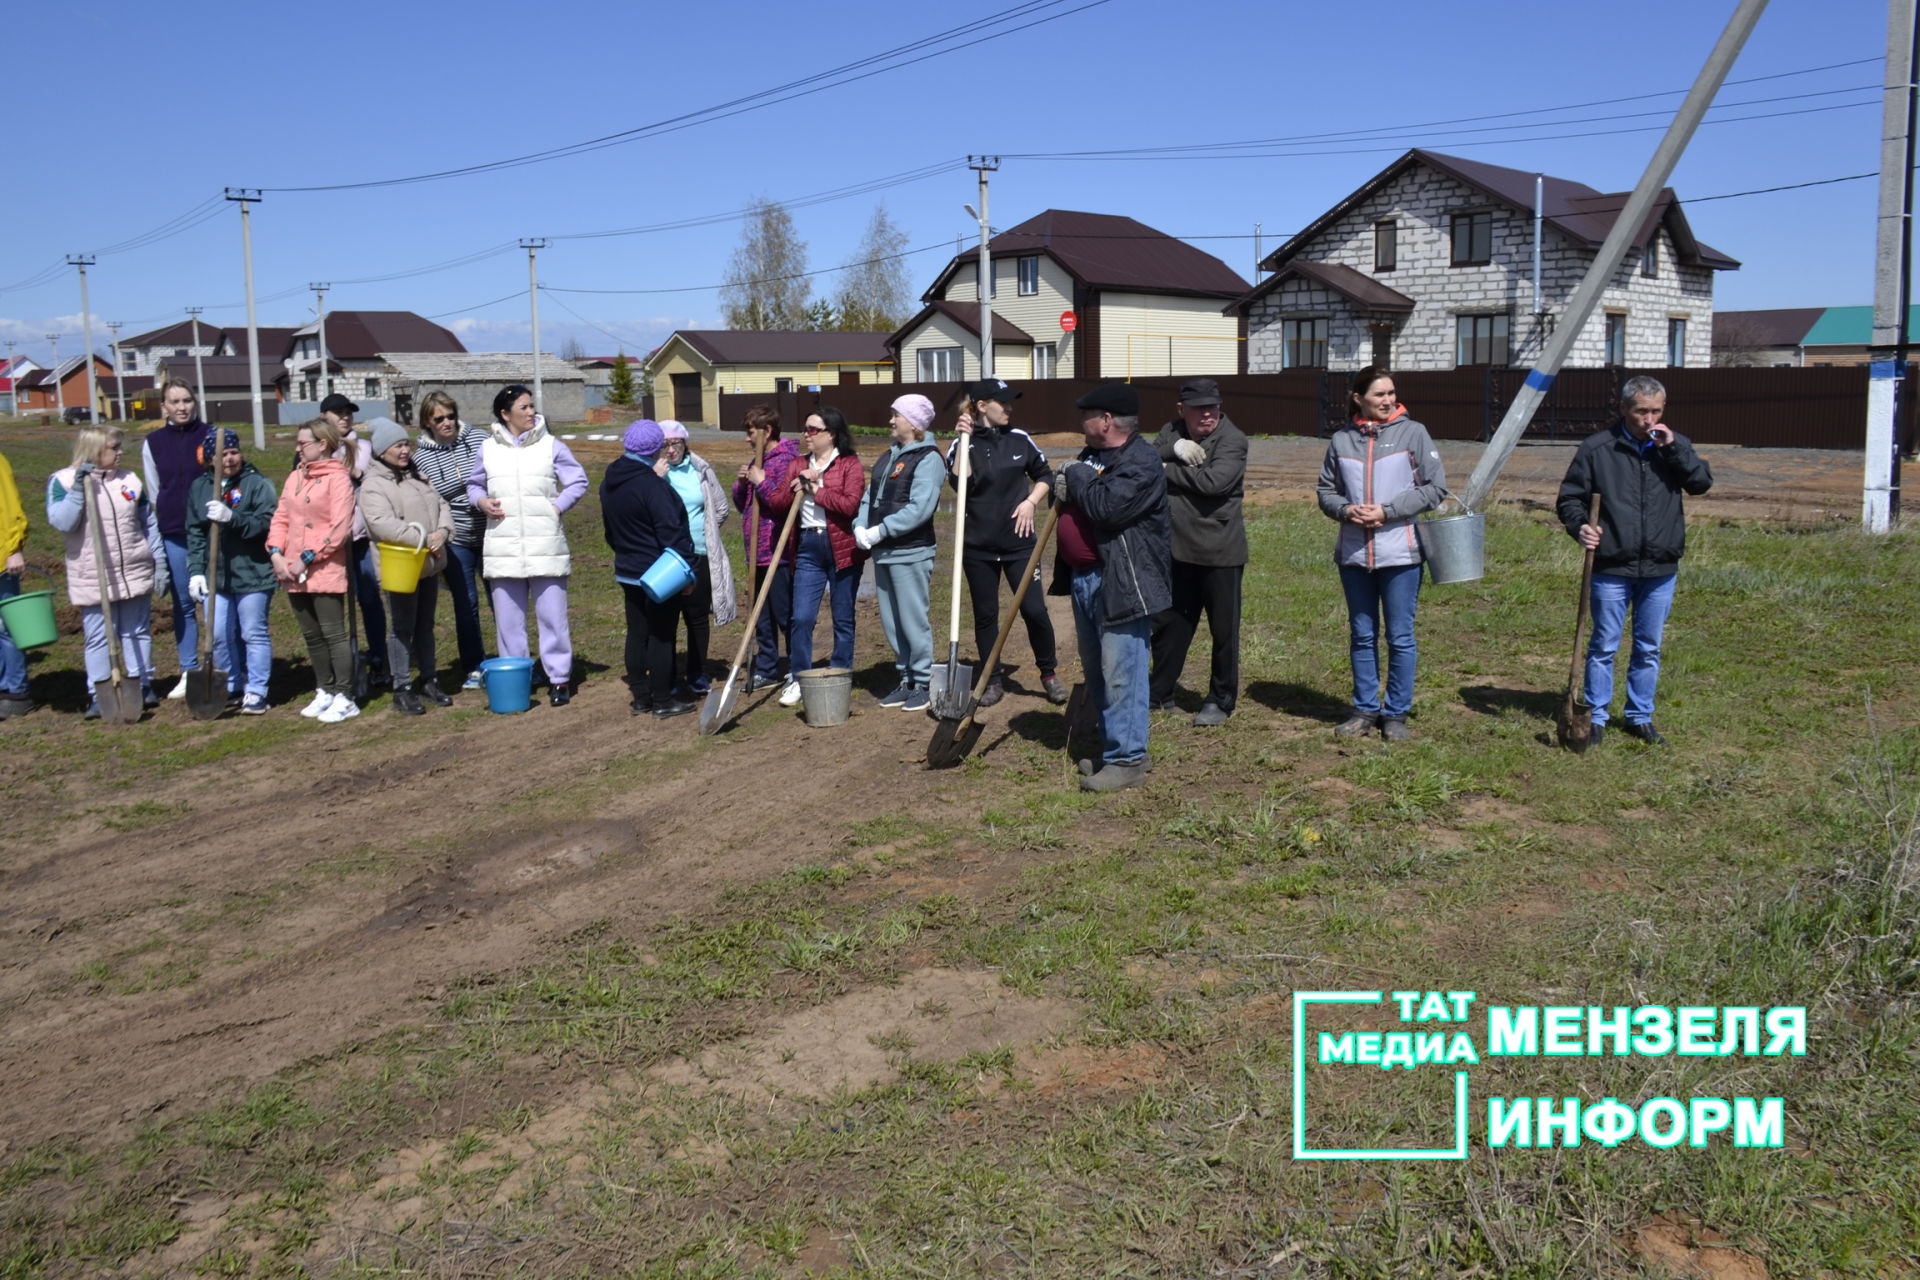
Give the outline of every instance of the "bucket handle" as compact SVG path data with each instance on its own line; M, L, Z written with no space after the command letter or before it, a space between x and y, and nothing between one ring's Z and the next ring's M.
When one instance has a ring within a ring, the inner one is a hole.
M1426 514L1429 519L1438 519L1453 515L1463 515L1472 514L1471 510L1459 495L1449 491L1443 497L1440 503ZM1451 503L1456 510L1450 512L1446 509Z
M414 550L418 553L424 552L424 547L427 536L423 526L417 522L407 522L406 528L414 530L417 538Z

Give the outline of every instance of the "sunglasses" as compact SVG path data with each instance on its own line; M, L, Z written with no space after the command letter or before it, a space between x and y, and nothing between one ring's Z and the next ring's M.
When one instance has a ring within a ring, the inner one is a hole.
M827 432L829 428L822 426L817 426L809 425L802 428L805 435L812 435Z
M430 425L437 425L456 421L455 415L449 414L433 416L430 420Z

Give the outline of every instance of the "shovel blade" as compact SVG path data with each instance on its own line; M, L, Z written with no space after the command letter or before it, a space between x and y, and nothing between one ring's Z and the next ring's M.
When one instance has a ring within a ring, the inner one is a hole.
M737 700L737 672L730 674L725 682L708 693L700 711L700 732L704 737L716 733L731 720Z
M981 735L983 727L977 720L969 718L961 720L943 719L939 721L929 742L926 759L929 769L941 769L953 767L971 754Z
M206 721L219 718L226 710L227 673L206 666L187 672L187 700L189 711L194 719Z
M1561 746L1577 754L1583 754L1591 744L1592 726L1592 708L1583 701L1571 696L1562 703L1556 718L1556 737Z
M108 680L95 682L93 686L95 700L102 722L113 724L131 724L139 721L144 711L140 686L135 682L119 676Z
M946 720L958 721L970 712L972 700L973 671L970 664L949 662L937 665L932 669L929 690L930 708L936 717Z

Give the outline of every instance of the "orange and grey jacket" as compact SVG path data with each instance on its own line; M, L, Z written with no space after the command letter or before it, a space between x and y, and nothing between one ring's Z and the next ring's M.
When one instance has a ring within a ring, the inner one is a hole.
M1358 419L1333 435L1323 462L1317 486L1319 504L1324 514L1341 523L1334 557L1338 565L1374 569L1419 564L1422 558L1412 518L1439 505L1447 495L1443 464L1425 428L1408 417L1403 406L1385 423ZM1378 529L1366 529L1345 520L1346 508L1355 504L1383 505L1386 521Z

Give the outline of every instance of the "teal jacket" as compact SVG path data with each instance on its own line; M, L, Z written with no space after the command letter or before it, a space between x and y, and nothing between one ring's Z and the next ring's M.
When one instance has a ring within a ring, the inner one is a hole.
M219 594L241 595L273 591L277 586L266 547L269 529L278 502L274 484L249 462L243 462L241 471L230 480L223 480L221 494L234 515L220 530L220 574L210 579L210 589ZM202 471L191 484L186 504L189 575L206 575L209 540L205 508L213 493L211 477Z

